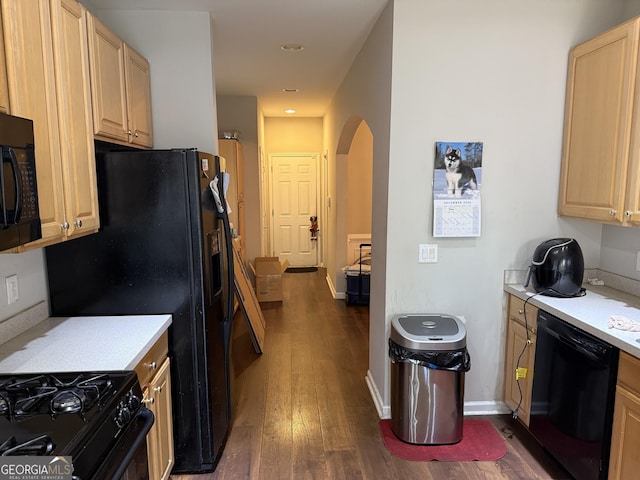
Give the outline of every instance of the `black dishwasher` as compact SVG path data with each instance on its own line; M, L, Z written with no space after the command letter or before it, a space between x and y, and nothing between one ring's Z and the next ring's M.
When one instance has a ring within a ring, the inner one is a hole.
M539 311L538 318L530 423L529 428L534 436L550 454L556 458L574 478L582 480L599 480L607 478L619 350L611 345L543 311Z

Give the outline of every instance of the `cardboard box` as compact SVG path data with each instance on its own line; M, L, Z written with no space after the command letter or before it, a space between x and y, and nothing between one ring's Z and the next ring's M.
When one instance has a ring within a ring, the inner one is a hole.
M256 257L255 261L255 265L251 265L253 271L255 276L255 291L259 302L283 301L282 283L282 275L289 265L287 259L281 264L278 257Z

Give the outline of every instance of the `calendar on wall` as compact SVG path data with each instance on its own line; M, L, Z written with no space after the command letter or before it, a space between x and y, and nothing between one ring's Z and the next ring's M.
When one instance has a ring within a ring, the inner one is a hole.
M483 142L436 142L433 184L433 207L434 237L476 237L481 235L481 195Z

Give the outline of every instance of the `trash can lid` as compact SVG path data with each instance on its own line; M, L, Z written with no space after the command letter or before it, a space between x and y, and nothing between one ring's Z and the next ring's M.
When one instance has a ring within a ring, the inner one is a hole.
M415 350L457 350L466 347L466 329L461 319L452 315L434 314L402 314L393 316L391 326L391 339L403 347Z

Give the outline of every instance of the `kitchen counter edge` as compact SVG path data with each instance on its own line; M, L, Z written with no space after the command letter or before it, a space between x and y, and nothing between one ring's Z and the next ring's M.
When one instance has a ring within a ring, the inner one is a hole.
M0 345L0 374L13 374L55 372L109 371L132 370L169 327L172 321L171 314L155 315L90 316L84 317L50 317L6 343Z
M640 298L629 294L605 287L591 287L586 291L586 295L581 297L564 298L545 296L529 291L521 284L505 284L503 288L505 292L516 296L532 305L569 323L603 340L640 359L640 331L626 331L612 328L608 326L611 315L619 315L627 318L640 325Z

